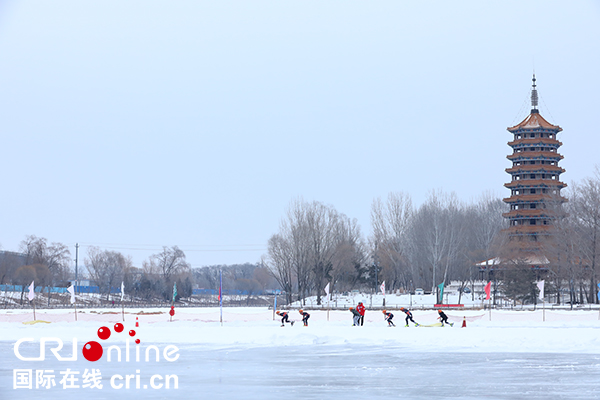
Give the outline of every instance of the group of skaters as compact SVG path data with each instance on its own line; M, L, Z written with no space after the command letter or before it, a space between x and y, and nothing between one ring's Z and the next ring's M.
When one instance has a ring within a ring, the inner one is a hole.
M353 326L363 326L366 309L363 303L359 302L356 308L352 307L349 308L353 316ZM401 306L400 311L405 312L405 327L409 327L409 321L413 323L417 328L419 325L413 318L411 311ZM290 323L293 327L294 321L289 321L289 313L284 311L276 311L276 314L281 317L281 327L285 326L285 323ZM394 315L390 312L384 309L382 311L385 320L388 324L388 327L394 327L396 326L393 321ZM440 320L442 328L446 323L453 327L453 323L448 321L448 317L442 310L438 310L438 320ZM300 308L299 312L302 316L302 321L304 326L308 326L308 320L311 315Z
M292 327L294 324L294 320L290 321L289 318L289 313L284 311L276 311L276 314L280 316L282 318L281 321L282 327L285 326L285 323L290 323ZM308 319L310 318L310 314L301 309L300 308L299 312L302 316L302 321L304 325L304 326L308 326Z
M351 307L349 309L353 315L353 326L362 326L363 322L359 324L357 322L360 317L360 321L364 321L365 308L363 304L359 303L356 309ZM405 323L406 323L405 327L409 327L409 321L413 323L416 328L420 324L413 320L413 315L410 310L403 307L399 309L406 314ZM394 315L390 312L384 309L382 312L384 316L385 321L387 322L389 327L394 327L396 326L393 321ZM453 327L453 323L448 322L448 317L442 310L438 310L438 320L440 320L442 328L446 323Z

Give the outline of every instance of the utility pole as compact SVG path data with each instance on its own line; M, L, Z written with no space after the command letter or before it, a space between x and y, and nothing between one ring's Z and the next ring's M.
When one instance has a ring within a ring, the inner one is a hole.
M375 270L375 293L377 293L378 289L378 273L379 267L378 258L379 258L377 253L376 251L373 255L373 266Z
M375 271L375 293L377 293L378 277L378 267L377 263L375 263L373 264Z
M76 292L78 289L79 284L78 279L78 253L79 245L77 242L75 246L76 247L76 251L75 266L75 274Z

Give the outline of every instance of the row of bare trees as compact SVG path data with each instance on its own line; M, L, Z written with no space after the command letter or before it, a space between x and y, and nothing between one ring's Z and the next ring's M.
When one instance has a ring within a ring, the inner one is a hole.
M105 250L92 246L88 248L85 264L88 272L87 278L97 285L101 294L108 300L111 292L116 289L120 291L121 283L124 281L126 292L146 298L162 297L167 300L172 294L173 283L178 282L178 297L189 297L192 293L192 284L190 266L183 251L176 246L163 248L161 252L152 255L143 263L142 268L134 267L130 256L126 256L117 251ZM33 281L36 287L44 288L53 286L66 287L73 278L71 267L71 254L67 246L61 243L48 243L47 239L30 235L21 242L20 252L3 252L0 258L0 284L8 283L22 286L21 301L26 287ZM48 306L53 293L48 290Z
M270 238L268 245L268 255L264 260L291 301L295 293L297 300L316 293L318 304L326 283L332 283L339 292L357 288L376 290L381 282L385 280L388 290L413 290L418 287L433 290L438 284L459 281L462 289L475 279L489 279L490 275L484 275L475 264L498 257L504 262L493 278L503 282L500 286L514 298L528 298L535 301L535 279L547 280L547 293L555 293L557 302L565 302L560 293L567 293L571 302L580 301L597 302L600 255L600 173L597 168L595 176L573 184L566 196L570 201L564 205L559 201L548 200L547 208L556 214L554 234L539 243L541 253L548 261L540 271L526 271L527 261L511 253L513 246L505 234L506 222L502 214L509 210L502 200L487 193L468 205L454 195L433 190L419 207L414 207L407 193L390 193L386 199L377 198L372 202L371 215L372 232L367 241L363 239L358 224L330 206L317 202L293 201L281 223L279 231Z
M102 300L106 302L119 298L122 282L125 288L125 293L150 302L169 301L172 297L174 284L177 283L177 299L191 297L194 286L214 291L219 288L219 271L223 271L223 289L246 294L248 298L264 292L277 289L277 283L266 267L257 264L219 265L192 269L186 258L185 252L177 246L168 247L164 246L160 252L152 255L142 263L141 268L133 266L132 257L116 251L89 246L84 261L84 267L79 269L79 281L90 280L92 286L97 286ZM36 287L42 287L43 292L48 292L48 306L53 293L44 289L48 287L67 287L75 278L70 266L72 262L71 254L66 245L59 243L49 243L46 239L28 235L21 243L20 252L0 252L0 284L21 285L21 305L27 285L34 281Z
M448 194L435 191L430 193L425 202L417 208L413 207L410 197L403 193L391 193L385 202L381 199L375 199L372 209L372 226L373 232L369 242L373 261L381 270L380 277L390 289L413 290L418 287L432 289L441 283L447 283L452 280L461 282L463 287L476 276L477 270L473 267L476 263L493 257L502 241L501 231L505 225L502 215L506 208L503 202L489 194L485 194L474 204L466 204L458 200L455 194Z
M494 253L494 248L504 224L501 214L506 209L502 201L489 195L483 196L476 204L468 205L460 202L454 194L432 192L421 207L414 208L409 195L404 193L391 193L385 200L378 198L373 201L371 212L372 234L367 241L363 239L357 223L329 206L316 202L293 201L281 224L279 232L270 238L268 246L268 257L264 260L288 296L288 301L292 301L292 292L300 299L315 293L319 304L322 290L328 283L333 283L331 290L346 291L357 288L376 289L383 280L389 290L410 290L418 287L431 288L442 282L460 279L465 285L474 275L473 265Z

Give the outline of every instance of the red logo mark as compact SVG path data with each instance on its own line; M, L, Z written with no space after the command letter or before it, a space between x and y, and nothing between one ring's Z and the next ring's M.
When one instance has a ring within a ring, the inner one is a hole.
M96 341L89 341L83 346L82 353L85 359L89 361L94 362L98 360L102 357L103 353L103 347ZM98 338L102 340L107 340L111 335L111 330L107 327L104 326L98 329L97 334ZM124 325L120 323L115 323L114 328L115 332L120 333L124 331ZM135 330L129 330L129 337L134 337L136 334ZM135 344L140 344L140 339L135 339Z

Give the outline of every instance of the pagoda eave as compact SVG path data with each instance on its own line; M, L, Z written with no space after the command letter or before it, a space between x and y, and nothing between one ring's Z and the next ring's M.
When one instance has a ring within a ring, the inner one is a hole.
M554 180L532 179L525 179L521 180L515 180L508 183L504 184L505 187L510 189L519 188L525 188L523 189L532 188L561 188L567 187L567 184L560 181Z
M560 202L563 203L569 200L561 196L553 196L545 194L536 194L534 195L521 195L508 197L503 199L503 202L511 204L512 203L522 203L541 202L550 200L555 199Z
M553 152L543 152L537 151L539 152L530 151L532 152L519 152L508 155L507 159L514 161L515 159L522 158L526 160L530 160L534 159L541 158L556 160L562 160L564 157L560 154Z
M545 173L556 173L561 174L567 171L564 168L557 166L541 164L535 164L533 165L522 165L510 167L505 169L506 172L510 174L522 172L523 173L530 173L534 172Z

